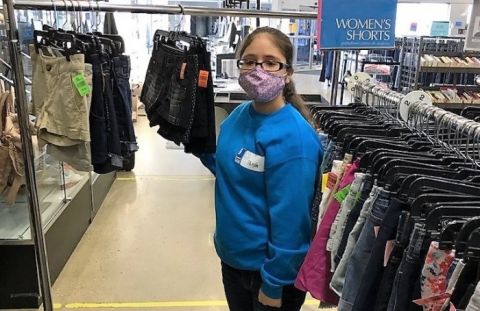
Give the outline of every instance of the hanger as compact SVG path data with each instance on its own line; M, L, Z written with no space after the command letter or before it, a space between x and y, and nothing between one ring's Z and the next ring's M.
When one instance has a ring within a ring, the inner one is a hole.
M440 233L442 229L441 226L446 220L461 220L467 218L471 218L480 215L480 206L450 206L446 207L442 206L433 209L429 213L426 218L425 223L425 229L432 233ZM461 246L456 244L456 250L458 251L457 245L459 246L461 251ZM461 230L459 234L460 236Z
M470 236L468 240L466 250L464 254L464 259L468 261L474 261L479 262L480 260L480 228L476 228L470 235ZM478 278L477 276L477 280L478 282Z
M456 253L457 256L462 257L466 249L471 235L473 231L479 228L480 228L480 216L479 218L477 213L477 217L473 217L467 221L466 222L462 227L458 233L455 245Z

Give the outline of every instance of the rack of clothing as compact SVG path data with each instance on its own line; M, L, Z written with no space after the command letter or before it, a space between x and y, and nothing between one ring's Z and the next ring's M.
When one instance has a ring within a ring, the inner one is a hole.
M42 30L34 30L34 44L29 47L32 60L32 100L40 147L47 145L47 153L81 171L92 171L92 166L96 173L103 174L122 169L130 170L134 167L131 160L138 149L132 118L132 99L129 80L131 68L129 55L125 55L125 43L120 35L105 35L98 32L87 34L74 31L65 31L44 25Z
M315 118L322 140L326 146L322 173L326 173L322 194L313 205L313 213L318 219L311 248L300 270L296 286L311 293L317 299L338 306L338 310L386 310L390 311L421 310L479 310L480 254L480 195L480 123L420 102L410 103L406 120L398 119L398 110L404 96L369 82L355 87L357 102L341 110L316 108Z

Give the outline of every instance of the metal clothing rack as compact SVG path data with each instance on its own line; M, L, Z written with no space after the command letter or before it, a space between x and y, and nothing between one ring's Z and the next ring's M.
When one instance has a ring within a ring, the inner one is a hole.
M435 106L426 104L421 101L417 101L410 104L408 111L408 118L404 121L400 120L398 111L401 104L406 95L397 92L378 85L376 82L356 83L354 95L356 102L362 102L377 109L379 112L394 118L400 123L409 128L418 132L422 135L429 138L432 142L447 149L455 151L458 156L462 158L467 162L472 163L472 167L480 167L480 123L477 122ZM446 135L447 139L439 137L441 134Z
M41 217L41 212L38 197L34 164L34 155L31 137L29 130L29 118L22 57L15 14L15 9L28 10L67 11L72 12L119 12L153 14L171 14L205 16L232 16L266 18L289 18L316 19L318 14L309 12L248 10L221 8L208 8L183 6L155 5L120 5L96 1L77 1L71 0L67 1L11 0L2 0L5 20L8 43L14 75L14 81L16 92L16 104L23 147L23 154L25 166L25 179L27 188L32 236L34 244L44 311L53 311L53 304L51 292L51 286L47 255Z

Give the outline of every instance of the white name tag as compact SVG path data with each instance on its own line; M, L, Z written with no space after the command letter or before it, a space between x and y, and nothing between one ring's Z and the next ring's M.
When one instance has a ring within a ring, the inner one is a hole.
M236 163L237 163L243 167L256 172L264 172L265 170L265 158L262 156L260 156L249 151L243 148L242 148L235 158Z

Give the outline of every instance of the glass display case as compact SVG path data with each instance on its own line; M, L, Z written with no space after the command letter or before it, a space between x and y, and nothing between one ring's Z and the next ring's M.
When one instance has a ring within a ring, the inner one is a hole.
M90 174L86 172L81 172L75 171L72 167L65 163L59 162L49 155L44 151L37 154L35 158L35 170L37 185L38 196L42 214L42 223L45 231L48 227L65 206L78 192L80 188L90 181ZM29 240L31 239L28 199L25 186L21 186L14 204L7 203L4 195L0 195L0 240L4 241ZM0 163L1 166L6 164Z

